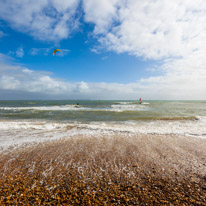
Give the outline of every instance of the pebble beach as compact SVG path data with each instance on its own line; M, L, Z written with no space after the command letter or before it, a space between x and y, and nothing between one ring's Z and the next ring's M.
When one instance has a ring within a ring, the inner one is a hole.
M72 131L76 129L82 130L71 126L67 130L68 137L30 144L23 144L16 147L10 147L0 154L0 201L1 205L205 205L206 201L206 143L205 139L181 136L169 135L135 135L124 132L107 135L103 132L97 136L94 132L89 133L79 132L83 134L74 135ZM36 131L36 135L42 136L42 134Z

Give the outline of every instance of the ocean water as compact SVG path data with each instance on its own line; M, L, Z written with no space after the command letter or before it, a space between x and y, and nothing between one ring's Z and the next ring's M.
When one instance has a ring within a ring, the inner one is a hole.
M206 117L206 101L144 101L140 104L136 101L120 101L115 101L0 101L0 120L19 120L23 119L44 120L50 120L60 122L77 122L81 123L100 122L108 122L115 121L113 122L130 121L144 121L167 120L193 120L197 119L201 117Z
M107 134L107 135L120 133L133 134L163 134L186 135L204 138L206 137L206 101L143 101L141 105L136 101L123 101L119 100L111 101L75 101L64 100L60 101L0 101L0 148L12 146L15 144L30 142L41 138L43 139L52 139L80 133L83 134L92 134L97 135L101 133ZM42 135L37 135L40 131Z

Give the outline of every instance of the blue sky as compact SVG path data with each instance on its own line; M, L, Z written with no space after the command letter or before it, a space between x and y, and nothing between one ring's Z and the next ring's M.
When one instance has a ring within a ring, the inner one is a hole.
M1 46L0 52L15 58L15 62L24 65L24 66L36 71L41 70L51 72L58 78L62 78L68 81L73 81L106 82L110 83L114 82L121 83L126 83L138 81L142 77L147 77L151 73L145 70L152 65L152 61L147 61L140 57L139 58L132 55L128 55L127 53L119 54L103 49L100 51L95 50L96 39L89 36L95 27L87 23L80 26L80 31L73 34L68 38L58 42L41 41L32 37L27 34L17 31L9 27L9 26L3 19L1 22L2 26L2 30L6 35L1 40ZM58 53L53 57L52 53L55 48L60 48L63 53Z
M206 87L206 61L204 56L206 51L206 7L203 0L195 2L186 0L181 1L147 0L143 2L139 0L61 0L38 0L34 2L27 0L2 0L0 6L0 99L138 99L141 95L142 99L206 99L205 91ZM53 57L52 53L55 48L63 50Z

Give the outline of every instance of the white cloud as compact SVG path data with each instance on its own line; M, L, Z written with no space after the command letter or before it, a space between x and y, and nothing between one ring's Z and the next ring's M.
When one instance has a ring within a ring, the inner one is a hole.
M121 99L121 98L125 99L129 98L136 97L140 90L138 84L128 84L106 83L91 83L82 81L78 82L71 82L64 80L53 78L49 73L42 71L34 71L27 68L21 66L17 66L13 65L7 61L2 61L0 64L0 92L5 94L0 99L7 99L8 95L11 100L11 92L17 100L19 91L22 97L22 94L24 98L28 97L28 93L32 99L32 95L35 95L35 98L41 97L54 99L58 98L62 99L70 99L74 98L79 99L83 98L90 99ZM0 54L0 58L5 59L6 57Z
M7 68L7 72L1 75L1 82L8 82L7 87L14 88L29 92L40 92L54 94L59 94L69 96L76 96L90 98L103 98L110 99L119 98L129 99L138 96L149 99L206 99L205 93L206 89L206 60L205 56L206 52L206 5L204 0L198 0L194 1L190 0L111 0L66 0L62 1L54 0L36 0L35 2L26 0L9 0L5 1L0 1L0 18L9 22L12 27L24 32L26 32L38 39L55 41L67 38L74 29L77 28L79 19L75 17L79 3L82 2L82 7L84 11L84 21L94 25L93 35L102 47L95 46L91 51L98 53L101 47L117 53L126 53L140 57L146 60L160 60L163 64L157 69L161 71L161 75L155 75L156 68L148 68L155 73L153 77L142 79L138 83L123 84L89 83L83 82L69 83L61 80L57 80L46 74L33 71L29 72L19 67L11 67L17 71L13 73L8 71L11 66L6 64L0 69ZM33 49L33 56L41 50Z
M100 35L99 40L104 46L106 45L109 49L120 53L125 52L138 56L142 56L146 58L153 59L175 56L184 56L201 46L201 42L206 36L204 24L206 20L206 3L202 0L195 1L182 0L184 1L176 0L172 1L158 0L147 0L143 1L139 0L126 0L128 1L120 0L119 1L103 0L98 1L92 0L84 0L85 10L85 20L94 24L95 26L94 33ZM97 3L99 6L96 7Z
M0 61L1 63L5 63L13 61L13 58L7 55L0 53ZM2 69L1 67L0 70Z
M46 56L50 53L52 53L52 48L32 48L29 53L31 53L29 54L34 56L37 55L45 55Z
M109 31L107 30L113 25L111 25L116 16L116 5L118 5L119 0L102 0L98 1L94 0L83 0L83 5L85 14L85 21L94 23L95 24L95 28L94 30L95 34L99 34L102 33Z
M20 81L19 80L14 78L15 77L5 75L1 75L0 79L0 83L1 89L5 89L8 90L6 89L16 90L16 88L18 88L20 84Z
M67 55L70 51L69 49L62 49L61 47L60 51L61 49L61 52L57 52L55 55L63 57Z
M206 19L206 5L204 0L191 1L189 0L175 0L171 1L163 0L127 0L109 1L99 0L101 6L96 7L96 0L84 0L85 14L85 20L95 25L94 34L97 39L103 48L119 53L127 53L138 57L142 57L147 60L160 60L163 62L159 69L163 75L140 80L145 87L141 89L152 98L155 94L157 98L186 99L205 99L206 79L206 29L205 25ZM156 67L149 69L155 71ZM95 7L95 12L91 9Z
M72 31L72 30L77 28L78 24L78 19L75 19L74 17L77 7L79 3L79 0L61 0L61 2L57 0L38 0L34 1L24 0L9 0L5 1L0 1L0 18L4 19L4 20L9 22L12 27L20 31L29 33L29 34L37 39L49 41L58 41L67 38Z
M97 54L100 54L100 51L94 48L91 48L90 51Z
M22 58L24 55L24 51L22 47L19 47L16 52L16 56Z
M20 94L22 98L35 98L39 98L62 99L132 99L136 99L141 96L144 99L206 99L205 93L206 89L206 71L202 68L202 72L195 75L191 72L186 75L182 72L177 70L172 74L168 72L163 76L152 77L144 79L134 83L123 84L117 83L91 82L86 82L82 81L78 82L72 82L52 77L50 73L42 71L35 71L25 67L12 65L4 55L0 55L1 62L0 65L0 92L5 94L0 97L2 99L12 98L11 93L14 99L18 99Z

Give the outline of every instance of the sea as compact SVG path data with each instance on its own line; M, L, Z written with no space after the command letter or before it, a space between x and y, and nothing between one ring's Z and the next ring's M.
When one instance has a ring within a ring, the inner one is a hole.
M98 100L94 101L90 100L52 100L30 101L0 101L0 151L22 145L50 140L65 138L69 136L80 134L89 135L103 135L126 134L127 136L135 134L179 135L190 136L197 138L206 138L206 101L155 101L143 100L141 105L138 101L124 100L107 100L109 101Z

